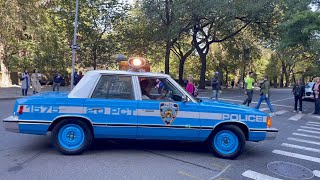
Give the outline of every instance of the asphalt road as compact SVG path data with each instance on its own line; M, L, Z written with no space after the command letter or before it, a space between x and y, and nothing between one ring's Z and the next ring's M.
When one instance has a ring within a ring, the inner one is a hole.
M305 101L303 105L304 110L302 114L293 113L293 99L288 89L274 89L271 93L271 101L276 111L276 115L272 118L274 126L280 131L276 140L260 142L247 142L245 152L235 160L226 160L217 158L212 155L204 144L198 143L155 141L117 141L99 140L95 142L90 150L79 156L63 156L50 146L50 137L42 136L19 134L7 132L0 125L0 179L81 179L183 179L267 179L320 179L320 118L312 116L313 102ZM240 104L245 98L242 91L236 90L224 90L219 99ZM13 100L0 100L0 120L11 114L14 102ZM210 93L199 93L203 97L209 97ZM260 109L269 112L266 106L262 105ZM256 92L253 101L258 101L258 96Z

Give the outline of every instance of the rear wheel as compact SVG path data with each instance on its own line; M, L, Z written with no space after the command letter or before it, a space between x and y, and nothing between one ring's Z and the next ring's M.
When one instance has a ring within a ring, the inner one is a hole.
M239 127L232 125L227 125L220 127L214 131L210 139L209 140L209 146L210 150L214 153L214 155L221 158L230 159L234 159L238 157L242 152L244 148L245 144L245 137L242 131Z
M91 131L87 124L83 122L80 120L73 120L69 119L67 120L63 120L56 125L53 129L52 134L52 138L53 144L57 150L63 154L70 155L74 155L83 153L91 144L93 139L93 136Z

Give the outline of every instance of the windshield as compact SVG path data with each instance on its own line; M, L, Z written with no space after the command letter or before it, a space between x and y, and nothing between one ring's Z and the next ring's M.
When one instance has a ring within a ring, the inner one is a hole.
M307 88L312 88L312 87L314 83L306 83L308 84L304 87Z

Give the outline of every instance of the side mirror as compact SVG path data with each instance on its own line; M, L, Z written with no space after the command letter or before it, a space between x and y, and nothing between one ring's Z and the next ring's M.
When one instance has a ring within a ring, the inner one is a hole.
M188 102L188 97L187 96L183 96L182 99L183 104L184 103Z

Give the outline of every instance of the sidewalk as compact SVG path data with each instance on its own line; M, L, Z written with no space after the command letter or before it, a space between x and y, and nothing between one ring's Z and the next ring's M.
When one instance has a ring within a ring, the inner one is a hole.
M0 88L0 100L8 100L17 99L23 97L22 95L22 91L20 86L14 86L10 87L4 87ZM42 86L42 91L40 92L48 92L52 91L52 87L50 86ZM70 87L68 86L60 86L60 91L69 91L70 89ZM31 87L29 90L28 88L28 96L31 96L33 93L33 91Z

